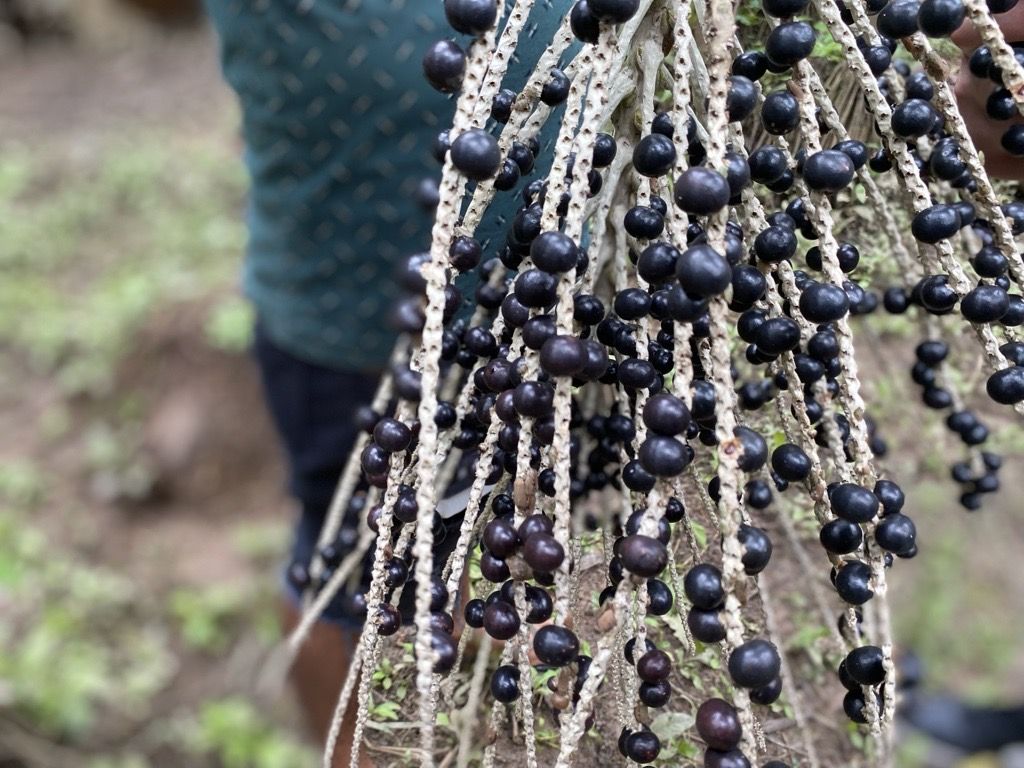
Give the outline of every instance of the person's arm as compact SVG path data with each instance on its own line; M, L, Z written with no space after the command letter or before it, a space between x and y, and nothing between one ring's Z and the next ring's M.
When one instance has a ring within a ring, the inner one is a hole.
M1015 123L1024 123L1024 118L1003 121L991 119L986 113L986 100L996 86L991 80L974 77L968 67L968 57L982 42L972 23L967 19L951 37L963 52L960 69L955 81L955 93L966 125L978 150L984 153L986 169L992 177L1024 181L1024 158L1011 156L1000 144L1004 132ZM1011 43L1024 40L1024 0L1020 0L1013 10L995 16L1007 41Z

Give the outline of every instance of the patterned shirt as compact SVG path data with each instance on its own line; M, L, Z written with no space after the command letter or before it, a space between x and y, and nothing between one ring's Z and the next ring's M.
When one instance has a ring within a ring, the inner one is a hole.
M392 276L398 259L429 246L430 218L417 206L415 190L422 178L440 175L430 150L439 132L450 124L454 101L428 87L420 70L423 53L437 39L451 35L440 0L206 0L209 13L218 32L224 76L239 96L251 189L248 210L249 239L242 287L255 305L265 333L276 344L299 358L337 368L372 369L385 364L395 339L387 318L398 290ZM527 39L511 62L506 82L519 89L563 16L550 0L537 2L525 32ZM494 230L513 216L519 195L503 192L482 227Z

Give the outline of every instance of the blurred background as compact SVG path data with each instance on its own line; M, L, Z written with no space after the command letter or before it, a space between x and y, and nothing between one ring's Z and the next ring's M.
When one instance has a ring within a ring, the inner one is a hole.
M220 77L214 40L195 3L166 0L0 0L0 638L0 767L133 768L191 766L286 768L319 764L288 699L263 699L252 682L278 636L274 607L279 562L288 545L290 508L282 492L283 470L247 351L252 314L235 287L245 236L242 215L245 192L236 106ZM958 449L941 423L904 404L918 397L907 371L913 334L895 324L881 335L862 364L875 416L890 446L889 466L908 483L909 508L918 524L921 556L895 571L892 592L898 636L925 664L925 686L984 702L1024 701L1024 504L1024 437L1017 426L992 415L993 445L1007 453L1003 490L975 515L959 510L947 463ZM910 734L901 747L901 764L914 767L935 760L928 743ZM789 641L793 649L813 655L827 631L811 625ZM836 738L857 738L845 725L836 725ZM980 757L970 765L996 765L994 757Z

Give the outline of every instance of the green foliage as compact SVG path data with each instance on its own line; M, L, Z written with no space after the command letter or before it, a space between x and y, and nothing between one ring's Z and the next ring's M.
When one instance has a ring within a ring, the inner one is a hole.
M191 741L193 750L201 754L212 756L224 768L305 768L318 762L312 751L299 742L276 729L254 709L250 703L240 698L227 698L203 704Z
M96 164L62 173L59 187L49 162L27 150L5 152L0 162L0 268L6 277L0 284L0 339L25 352L39 369L54 372L66 392L104 392L110 387L114 367L141 322L155 309L171 301L193 298L233 279L244 240L244 228L236 209L243 189L243 176L234 155L200 146L178 146L155 139L115 146L102 151Z
M0 686L9 691L14 707L46 734L74 736L86 732L96 721L102 711L112 711L134 717L174 673L174 662L160 627L137 621L131 606L140 602L133 583L108 571L91 568L65 557L50 557L51 545L15 511L0 510L0 571L0 597L7 612L0 633Z
M254 317L254 311L250 303L238 296L233 295L224 298L213 308L205 329L207 339L212 346L229 352L242 353L251 345Z
M214 584L204 588L181 588L174 591L169 600L170 611L177 621L184 641L190 646L201 651L213 653L224 651L237 635L238 627L247 622L253 622L257 631L268 644L277 638L277 625L269 601L261 600L261 595L251 588L232 584Z

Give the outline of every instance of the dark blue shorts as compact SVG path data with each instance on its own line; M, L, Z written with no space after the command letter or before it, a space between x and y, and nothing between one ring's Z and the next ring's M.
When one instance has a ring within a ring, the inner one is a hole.
M358 433L353 419L358 408L372 401L378 382L378 375L330 368L299 359L274 344L257 322L254 337L253 351L259 368L266 400L286 454L289 475L288 488L300 505L289 566L296 563L308 565L315 550L336 485ZM372 563L372 548L361 569L338 594L324 613L323 619L352 628L361 628L365 618L360 609L359 594L368 590ZM435 570L437 574L454 547L463 516L459 514L435 525ZM358 539L359 517L366 511L354 504L346 511L341 532L335 545L343 558ZM398 604L404 620L411 621L415 586L409 582ZM299 596L289 581L284 579L289 596L297 601Z

